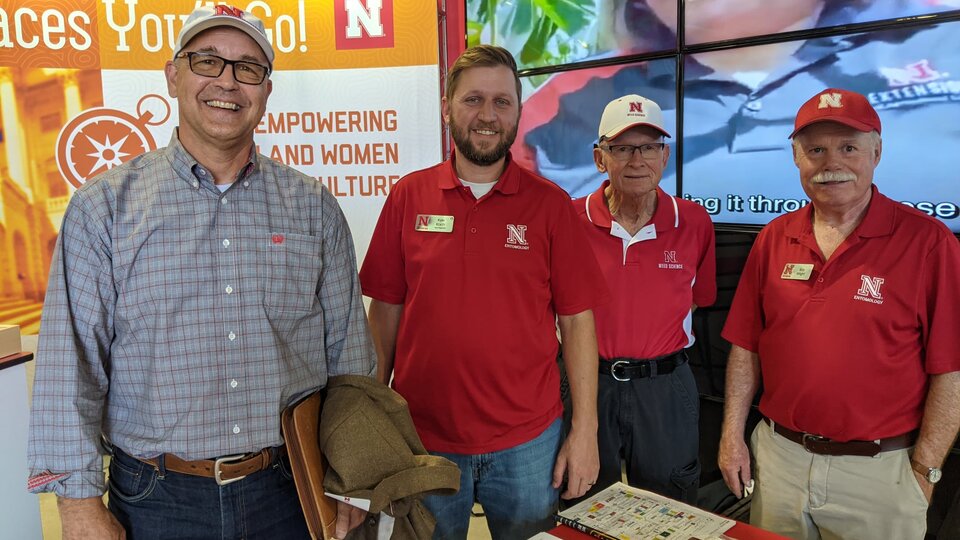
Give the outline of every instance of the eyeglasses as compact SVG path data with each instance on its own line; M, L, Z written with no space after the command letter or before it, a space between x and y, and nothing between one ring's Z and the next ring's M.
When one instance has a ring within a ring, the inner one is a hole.
M658 158L663 150L665 143L648 143L641 145L609 145L600 147L609 153L615 160L622 161L626 161L630 160L636 151L639 150L642 158L650 160Z
M232 65L233 75L237 82L250 85L260 85L270 72L270 67L252 62L236 60L227 60L221 57L205 52L179 52L175 58L187 58L192 72L201 76L213 78L219 78L227 65Z

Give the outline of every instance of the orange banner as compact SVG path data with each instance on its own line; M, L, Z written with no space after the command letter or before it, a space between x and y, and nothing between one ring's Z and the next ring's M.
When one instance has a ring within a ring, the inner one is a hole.
M100 56L97 24L96 5L94 0L35 0L26 5L20 1L0 0L0 65L27 68L52 68L95 69L100 67Z
M256 0L246 3L238 2L234 5L251 13L264 21L268 36L276 51L275 70L298 70L436 65L438 58L437 15L435 6L427 2L403 2L399 0L273 0L269 2ZM202 3L182 0L161 1L155 0L102 0L97 6L100 32L100 56L103 69L138 69L161 66L172 56L176 38L189 12Z

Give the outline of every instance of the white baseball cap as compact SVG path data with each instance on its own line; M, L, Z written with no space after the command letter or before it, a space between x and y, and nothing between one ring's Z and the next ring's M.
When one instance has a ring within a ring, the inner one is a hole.
M203 6L196 9L190 14L178 36L174 57L198 34L208 29L225 26L239 29L254 39L263 51L268 61L272 65L274 58L274 51L266 36L263 22L252 14L231 6L222 5Z
M663 127L663 117L661 109L658 104L653 101L638 95L632 94L618 98L608 103L602 115L599 127L599 140L615 138L630 128L638 126L648 126L657 130L667 137L672 137Z

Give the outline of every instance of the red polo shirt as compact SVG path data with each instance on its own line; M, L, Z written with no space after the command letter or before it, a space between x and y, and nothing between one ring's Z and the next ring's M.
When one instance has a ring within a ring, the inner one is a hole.
M625 251L623 238L610 234L614 223L604 198L604 191L609 184L609 179L596 192L573 202L584 224L587 236L612 294L611 301L594 310L600 357L652 358L675 352L693 344L694 338L691 329L691 305L704 306L712 304L716 298L715 254L713 225L706 211L695 203L670 196L661 189L657 189L657 207L649 224L639 231Z
M606 298L607 292L568 195L555 185L514 164L509 156L507 167L493 190L479 200L457 179L452 160L408 175L392 189L379 219L360 276L363 294L387 303L404 304L396 345L393 386L408 402L413 419L424 445L431 451L478 454L509 448L533 439L561 414L555 316L576 314L591 309Z
M760 412L786 427L843 441L884 439L919 427L930 375L960 370L960 244L942 223L880 194L874 186L872 200L863 221L825 263L813 235L811 206L777 218L762 230L748 258L722 337L759 355L764 389L760 403ZM803 275L810 268L809 279L786 279Z

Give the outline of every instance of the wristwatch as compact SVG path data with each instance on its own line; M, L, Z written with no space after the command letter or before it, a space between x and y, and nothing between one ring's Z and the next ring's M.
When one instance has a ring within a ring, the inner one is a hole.
M923 476L929 483L934 484L938 483L941 479L942 475L941 469L936 467L930 467L911 460L912 469Z

